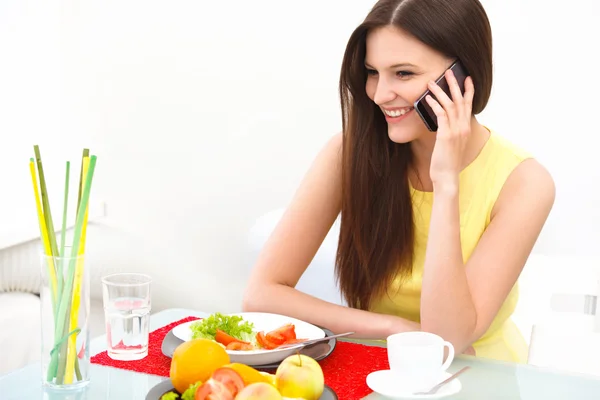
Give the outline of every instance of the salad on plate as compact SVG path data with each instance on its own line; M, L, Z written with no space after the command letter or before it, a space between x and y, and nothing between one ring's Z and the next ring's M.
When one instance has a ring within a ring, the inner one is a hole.
M200 338L213 340L220 344L228 350L239 351L268 350L274 350L283 345L300 343L308 339L296 337L296 326L292 323L286 323L273 330L267 331L256 331L253 323L238 315L226 315L219 313L214 313L205 318L194 322L189 325L191 332L191 339L198 339Z

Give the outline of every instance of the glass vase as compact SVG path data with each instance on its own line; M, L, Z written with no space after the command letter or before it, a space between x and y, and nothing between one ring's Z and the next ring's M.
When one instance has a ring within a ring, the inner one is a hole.
M42 366L42 381L44 386L56 389L76 389L85 386L89 383L90 356L89 347L90 280L90 274L83 255L75 256L59 257L42 254L41 259L41 266L42 284L41 288L42 348L41 360Z

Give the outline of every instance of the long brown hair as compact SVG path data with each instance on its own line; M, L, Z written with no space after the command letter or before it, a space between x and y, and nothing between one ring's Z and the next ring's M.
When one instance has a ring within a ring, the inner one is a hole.
M398 144L391 141L387 134L387 124L381 111L367 95L365 88L367 75L364 65L367 33L376 28L392 25L401 29L442 54L460 59L472 78L475 86L473 113L477 114L485 108L491 91L492 81L492 42L490 25L485 12L478 0L382 0L377 2L361 25L357 27L350 37L343 59L339 84L343 127L342 168L342 194L341 225L336 262L336 275L342 294L351 308L369 309L373 299L383 294L396 277L409 277L412 271L414 236L413 213L408 175L412 160L411 144Z

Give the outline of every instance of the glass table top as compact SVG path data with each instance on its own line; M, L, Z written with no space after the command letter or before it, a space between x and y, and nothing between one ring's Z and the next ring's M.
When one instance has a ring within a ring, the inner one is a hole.
M466 356L458 356L448 371L455 372L467 365L472 369L461 376L462 389L460 393L448 398L460 400L498 399L507 400L511 399L534 400L561 399L587 400L600 399L600 377L567 373L526 365L512 364ZM40 364L34 364L0 377L0 400L14 400L31 399L56 400L143 400L150 389L167 378L128 371L96 365L91 366L91 381L86 390L76 394L66 395L58 395L42 391L40 380ZM151 329L155 330L176 320L192 315L200 317L207 314L183 309L171 309L154 314L151 318ZM93 340L91 344L92 355L105 350L105 337L100 337ZM373 393L365 398L371 400L384 400L381 396Z

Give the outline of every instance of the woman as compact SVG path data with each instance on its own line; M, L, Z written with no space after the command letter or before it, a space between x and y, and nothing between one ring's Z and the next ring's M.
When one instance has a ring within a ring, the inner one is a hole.
M556 191L551 176L535 159L483 125L474 116L484 110L492 87L492 34L485 11L478 0L380 0L349 39L342 66L340 84L344 132L332 138L317 157L289 207L264 249L251 276L244 300L244 310L285 314L340 332L353 330L360 339L384 339L392 333L416 330L432 332L453 343L457 353L474 350L478 356L518 362L526 362L526 343L510 318L518 299L517 279L552 208ZM341 224L335 274L349 307L331 304L295 290L295 286L341 211ZM429 132L412 105L428 89L439 99L426 98L438 118L438 132ZM458 59L469 73L463 95L453 75L446 69ZM433 81L445 73L452 91L448 97Z

